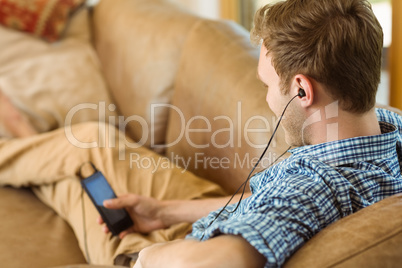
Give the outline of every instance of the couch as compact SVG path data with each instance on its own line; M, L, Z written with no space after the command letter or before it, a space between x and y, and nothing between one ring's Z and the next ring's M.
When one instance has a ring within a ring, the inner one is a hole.
M65 124L94 120L105 120L122 128L132 139L168 158L199 176L217 183L229 194L233 193L245 179L262 150L274 128L276 119L265 102L265 90L256 77L259 48L250 44L248 32L234 22L209 20L198 17L164 0L102 0L92 8L76 12L62 40L50 45L36 38L0 27L2 38L0 42L0 87L10 98L18 100L16 104L27 115L38 130L42 132L61 127ZM399 267L402 262L402 195L395 195L343 219L323 230L296 252L284 267ZM17 189L5 186L0 188L0 215L1 223L0 262L2 267L48 267L87 263L73 232L66 222L38 199L29 188ZM280 128L259 169L267 168L274 161L283 159L286 155L281 155L287 148ZM49 63L57 61L74 65L69 72L57 71L55 67L45 67L46 71L58 72L35 80L40 68L38 61ZM67 74L71 76L68 81L86 81L57 91L53 88L68 84L63 76ZM47 83L55 77L61 78L46 88L26 89L36 83ZM95 105L75 113L72 121L71 109L83 103ZM21 64L33 76L21 80ZM24 92L15 90L21 82L25 88ZM71 46L78 49L82 54L71 52ZM23 60L12 60L20 57L20 52L27 57ZM43 54L41 60L35 57ZM81 64L74 67L81 60Z

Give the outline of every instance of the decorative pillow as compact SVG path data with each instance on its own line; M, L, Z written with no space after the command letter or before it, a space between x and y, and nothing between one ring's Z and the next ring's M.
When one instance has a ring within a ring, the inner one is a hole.
M33 34L34 36L41 37L50 42L58 40L63 32L72 13L82 6L85 0L0 0L0 23L8 27Z
M99 61L96 53L87 38L77 38L76 34L68 35L59 42L50 44L25 33L0 26L0 90L27 118L37 131L44 132L66 125L86 121L106 121L112 116L116 116L115 107L111 102L107 86L103 78ZM11 136L0 124L0 136ZM80 12L81 16L86 14ZM77 22L73 21L72 25Z

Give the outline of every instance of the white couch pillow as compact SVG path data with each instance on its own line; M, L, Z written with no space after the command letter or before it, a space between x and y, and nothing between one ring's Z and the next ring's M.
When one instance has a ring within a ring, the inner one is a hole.
M77 25L73 24L75 28L74 34L68 35L62 40L56 43L50 44L27 34L0 26L0 91L10 99L12 103L26 115L37 131L44 132L72 123L76 123L85 121L106 120L111 116L116 116L111 100L106 84L101 72L101 67L96 54L87 36L78 39L76 32ZM0 136L9 136L9 135L0 124ZM66 115L72 116L72 121L66 121ZM85 28L86 24L81 26Z

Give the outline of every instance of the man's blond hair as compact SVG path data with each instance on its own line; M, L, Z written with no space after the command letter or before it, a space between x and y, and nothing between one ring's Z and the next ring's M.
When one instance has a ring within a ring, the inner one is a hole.
M301 73L323 84L331 96L339 101L340 107L345 110L356 113L365 113L375 106L375 98L381 75L381 64L383 44L383 31L371 8L371 4L366 0L288 0L261 8L255 15L255 26L252 32L252 39L257 42L261 41L271 55L273 65L281 80L281 86L285 94L289 89L291 81L295 75Z

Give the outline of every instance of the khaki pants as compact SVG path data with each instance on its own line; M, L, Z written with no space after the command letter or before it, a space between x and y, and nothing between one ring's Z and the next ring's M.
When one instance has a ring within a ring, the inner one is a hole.
M132 193L153 197L160 200L177 199L191 199L220 196L224 195L219 187L190 173L172 165L155 167L151 164L162 160L166 163L166 159L143 147L135 148L129 148L122 146L128 142L133 145L124 135L115 128L107 125L96 123L85 123L71 127L71 133L66 135L65 129L59 129L55 131L22 139L0 140L0 185L10 185L16 187L29 186L42 201L52 208L71 225L79 242L80 247L85 256L84 230L82 212L82 189L77 175L80 168L83 163L90 161L103 173L117 194ZM155 231L147 235L135 234L130 234L121 240L103 233L96 220L99 215L86 193L83 200L85 207L86 232L89 256L93 264L113 264L117 256L138 252L143 248L152 244L182 238L191 230L191 224L180 224L173 226L168 229ZM146 167L130 163L133 155L137 159L146 159L143 163Z

